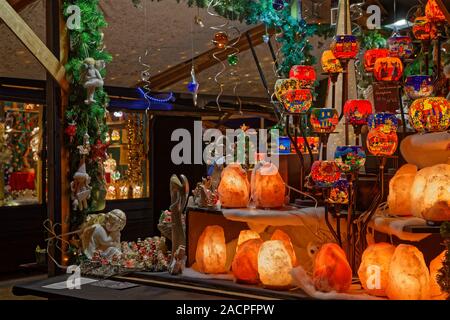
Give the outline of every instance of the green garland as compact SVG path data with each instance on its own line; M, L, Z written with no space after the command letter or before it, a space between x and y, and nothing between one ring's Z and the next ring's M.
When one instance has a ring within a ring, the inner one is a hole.
M83 74L84 68L83 63L86 58L90 58L107 63L112 60L111 55L103 49L103 34L101 30L107 26L103 13L99 8L99 0L65 0L63 8L66 21L70 16L67 12L67 7L71 5L77 5L81 12L81 28L74 30L69 30L70 44L69 60L65 67L70 86L70 92L69 103L65 117L67 126L76 123L76 132L72 142L67 136L67 145L70 155L70 182L80 166L81 156L78 151L77 147L83 144L83 138L86 133L90 136L89 142L92 147L99 140L104 143L108 129L106 122L106 110L109 100L108 96L102 88L97 89L95 96L96 103L85 105L86 91L83 85ZM78 226L83 222L86 214L104 209L106 191L105 180L102 168L104 163L93 158L90 153L86 158L86 170L91 179L92 192L88 210L80 213L71 214L71 225ZM100 72L103 78L107 70L103 68Z

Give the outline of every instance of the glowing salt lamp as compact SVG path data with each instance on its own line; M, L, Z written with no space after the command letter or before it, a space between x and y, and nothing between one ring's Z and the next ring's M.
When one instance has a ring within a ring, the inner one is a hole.
M356 36L352 35L336 35L330 47L334 55L338 59L355 59L359 51L359 43Z
M339 122L339 114L337 110L332 108L315 108L311 110L310 121L314 132L319 133L332 133L336 128Z
M398 300L425 300L430 298L430 278L429 271L425 263L423 255L416 247L410 245L400 244L395 250L390 263L388 278L388 284L386 292L389 299Z
M413 33L415 38L419 40L432 40L436 39L438 35L438 31L436 25L430 21L427 17L417 17L414 22L413 29Z
M337 146L335 154L335 162L342 172L346 173L355 172L364 166L366 159L366 154L361 146Z
M242 282L254 284L258 283L259 279L258 268L258 257L259 251L263 243L262 239L251 239L246 241L239 245L235 256L232 263L232 270L233 274L237 280Z
M353 126L361 126L367 124L367 119L370 114L372 114L372 110L373 108L371 102L368 100L360 100L354 99L356 100L349 100L345 103L344 108L344 114L348 122Z
M283 288L290 287L292 282L291 271L293 267L291 257L283 242L279 240L271 240L263 243L260 248L258 256L258 271L260 280L264 286L271 288Z
M291 240L288 234L287 234L283 231L279 229L277 229L273 234L271 238L271 240L278 240L282 241L291 258L291 262L294 267L297 266L297 260L293 245L292 244Z
M223 207L232 208L240 208L247 207L249 201L250 193L250 185L248 181L247 174L242 168L240 164L229 164L223 171L221 176L221 180L218 189L219 199Z
M315 161L312 166L311 171L311 177L317 186L324 188L333 187L335 183L339 180L341 176L341 172L338 166L335 161Z
M387 200L389 208L389 213L393 215L402 216L408 216L412 215L411 206L412 208L411 197L411 188L413 184L418 169L416 165L410 164L406 164L399 169L389 183L389 194Z
M281 96L281 101L285 107L286 111L293 113L304 113L308 112L312 105L313 98L310 89L300 89L298 90L291 90L287 92Z
M237 246L238 247L243 243L249 240L256 239L260 239L260 235L256 232L252 230L242 230L239 235L238 239Z
M374 74L375 78L379 81L396 81L400 80L403 74L403 65L402 61L398 58L394 57L388 57L384 58L380 58L376 60L374 68Z
M336 58L331 50L327 50L323 52L321 59L322 68L325 73L331 73L329 74L336 73L341 73L343 72L343 68L339 60L339 59Z
M410 106L409 111L410 121L415 130L422 133L425 132L436 132L445 131L450 125L450 103L444 97L431 97L427 98L416 99Z
M388 46L390 54L390 56L394 57L403 58L407 58L411 57L414 51L412 40L409 36L403 36L396 34L395 34L388 39Z
M448 294L442 291L437 281L437 277L441 268L443 267L443 262L445 258L445 255L446 251L444 250L441 254L431 261L430 266L430 280L431 282L430 287L430 291L431 299L436 300L446 300L448 295Z
M286 190L284 182L280 175L276 166L272 163L267 162L267 163L257 165L252 174L251 184L252 198L258 208L276 208L283 207L285 203Z
M345 252L337 244L331 243L323 245L315 257L313 273L313 278L314 284L317 290L325 292L337 291L338 292L345 292L350 288L352 280L352 270L347 260Z
M364 66L366 71L369 72L373 72L376 60L379 58L384 58L389 56L389 50L387 49L370 49L365 52L364 57Z
M411 190L411 201L414 205L412 207L412 214L417 217L420 217L428 221L450 221L450 164L439 164L434 166L421 169L416 175Z
M385 133L379 129L373 129L368 132L367 138L367 146L370 153L375 156L392 156L395 152L397 148L398 144L398 138L396 132Z
M433 80L431 76L421 75L413 75L407 77L405 83L404 89L410 99L416 99L428 97L432 94L434 89L433 84Z
M198 271L209 274L218 274L226 272L226 246L224 232L223 228L219 226L209 226L204 229L198 241L196 251L196 260Z
M294 79L296 79L300 81L303 88L309 88L313 86L317 78L316 73L314 67L310 66L299 65L295 65L290 69L289 78Z
M386 296L386 290L388 283L389 270L391 258L395 251L395 246L388 243L378 243L369 246L363 253L361 264L358 271L358 274L361 284L368 294L376 296Z
M425 11L426 17L432 21L437 22L442 22L446 21L446 20L445 16L435 0L428 0L427 5L426 3Z

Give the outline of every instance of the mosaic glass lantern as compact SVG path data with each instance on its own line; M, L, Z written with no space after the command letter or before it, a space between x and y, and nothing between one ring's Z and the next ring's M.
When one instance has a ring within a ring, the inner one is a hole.
M415 100L411 105L409 109L409 117L411 124L417 131L422 133L427 132L436 132L445 131L450 125L450 104L444 97L430 97L428 98L423 98Z
M304 113L308 112L312 105L313 98L310 89L299 89L297 90L290 90L285 93L281 96L281 101L285 107L286 111L293 113Z
M376 60L374 68L374 74L375 78L379 81L396 81L400 80L403 74L403 65L402 61L398 58L394 57L388 57L384 58L380 58Z
M309 88L313 86L317 78L316 73L314 68L310 66L298 65L294 65L291 69L289 74L289 78L294 79L301 81L301 86L304 88Z
M282 96L289 91L302 89L301 85L301 81L300 81L296 79L278 79L275 84L274 89L274 93L277 99L281 102L282 100Z
M310 147L311 151L314 153L318 153L319 145L320 145L320 141L319 137L307 137L307 142ZM303 153L307 153L308 152L307 147L305 143L305 139L302 137L297 137L297 146L299 150ZM296 152L295 147L293 144L291 147L291 152L294 153Z
M336 58L331 50L327 50L323 52L321 59L322 68L325 73L341 73L343 72L343 68L340 61Z
M338 166L342 172L347 173L358 171L362 167L364 166L366 159L366 154L361 146L337 146L335 154L335 161Z
M389 50L387 49L370 49L365 52L364 57L364 66L366 71L369 72L373 72L376 60L379 58L384 58L389 56Z
M432 94L434 89L433 84L433 80L431 76L423 75L411 75L406 78L404 89L410 99L416 99L428 97Z
M349 194L348 192L349 188L349 184L347 180L347 179L341 177L338 181L337 181L333 187L330 192L330 195L328 199L328 202L334 204L348 204L349 200Z
M334 55L338 59L355 59L359 51L359 44L356 36L352 35L337 35L334 39L331 45L331 49Z
M392 156L395 152L397 148L398 144L398 139L397 135L395 131L386 133L378 129L373 129L369 131L367 138L367 145L369 152L375 156Z
M383 113L378 113L370 115L369 114L368 121L368 125L370 129L377 129L385 133L396 132L396 131L398 127L398 120L394 114L387 112L381 112Z
M372 114L372 103L368 100L348 100L344 106L344 113L349 124L356 126L361 126L367 124L367 119L370 114Z
M339 115L337 110L332 108L315 108L317 109L312 109L311 114L310 121L314 132L319 133L332 133L336 128L339 122Z
M412 29L413 31L414 37L419 40L432 40L436 39L438 35L438 31L436 25L430 21L427 17L423 16L425 17L419 17L415 19L414 24Z
M291 151L291 141L289 137L279 137L278 140L278 153L281 154L289 154Z
M412 56L414 48L413 47L412 39L408 36L403 36L396 34L394 35L388 39L388 46L390 54L390 56L394 57L403 58L408 58Z
M446 21L446 20L445 16L435 0L428 0L427 5L426 3L425 11L426 17L430 20L434 22L442 22Z
M325 188L329 188L334 186L341 176L341 172L338 166L335 161L315 161L312 166L311 171L311 177L314 182L318 187Z

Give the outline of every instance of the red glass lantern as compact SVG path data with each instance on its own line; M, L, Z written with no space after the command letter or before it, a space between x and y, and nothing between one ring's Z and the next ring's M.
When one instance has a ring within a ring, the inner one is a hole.
M401 79L403 72L403 65L402 61L398 58L394 57L389 57L385 58L380 58L376 60L374 68L374 72L375 78L379 81L397 81Z
M323 52L321 60L322 66L323 71L326 73L341 73L343 72L343 68L339 60L336 58L331 50L327 50Z
M315 161L312 166L311 171L311 177L314 182L318 187L325 188L333 187L341 177L341 172L336 162L334 161Z
M285 93L281 97L281 101L288 112L295 113L306 113L311 108L313 99L310 89L299 89L297 90L290 90Z
M305 88L309 88L313 86L317 78L316 73L314 68L310 66L299 65L295 65L291 68L289 76L292 79L296 79L302 82L302 87Z
M368 72L373 72L375 63L378 58L384 58L389 56L389 50L387 49L370 49L365 52L364 57L364 62L365 70Z
M376 156L392 156L395 152L397 148L398 144L398 138L396 132L386 133L378 129L373 129L369 131L367 138L367 146L370 153Z
M319 145L320 147L320 141L319 137L307 137L307 141L310 148L313 153L318 153ZM308 151L305 143L305 139L302 137L297 137L297 146L299 150L303 153L307 153ZM295 147L293 144L291 147L291 153L295 153L296 152Z
M361 126L367 124L367 119L370 114L372 114L372 103L368 100L348 100L344 106L344 113L347 119L348 123L354 126Z
M425 13L427 18L432 21L437 22L442 22L446 21L446 20L445 16L435 0L428 0L428 1L425 8Z
M436 132L445 131L450 125L450 104L444 97L431 97L429 98L423 98L415 100L411 105L409 109L409 118L412 125L417 132Z
M415 19L413 27L413 33L415 38L419 40L432 40L436 39L438 35L438 31L436 25L429 20L426 16L422 17L419 17Z
M414 48L413 46L412 39L408 36L403 36L396 34L394 35L388 39L388 46L390 54L390 56L394 57L403 58L408 58L412 56Z
M338 59L355 59L359 51L359 44L356 36L352 35L337 35L334 39L331 45L331 49L334 55Z

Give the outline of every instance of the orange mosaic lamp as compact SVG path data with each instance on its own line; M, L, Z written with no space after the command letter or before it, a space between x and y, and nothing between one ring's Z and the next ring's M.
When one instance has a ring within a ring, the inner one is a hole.
M423 98L415 100L411 105L409 109L409 116L410 122L416 131L423 133L428 132L439 132L447 130L450 125L450 104L444 97L430 97L428 98Z
M425 16L421 17L419 17L415 19L414 24L412 29L415 38L423 41L436 39L438 36L438 31L436 25L432 22Z
M379 81L396 81L400 80L403 74L403 65L402 61L398 58L394 57L388 57L384 58L380 58L376 60L374 68L374 74L375 78Z
M343 72L343 68L340 61L336 58L331 50L327 50L323 52L321 59L322 68L325 73L331 73L329 74L337 73L341 73Z
M364 66L366 71L369 72L373 72L376 60L379 58L385 58L389 56L389 50L387 49L370 49L365 52L364 57Z
M428 1L425 8L425 12L426 16L430 21L437 22L442 22L446 21L445 15L444 14L438 5L435 0L428 0Z
M309 88L313 86L317 78L316 73L314 68L310 66L298 65L294 65L291 69L289 74L289 78L294 79L296 79L300 81L303 88Z

